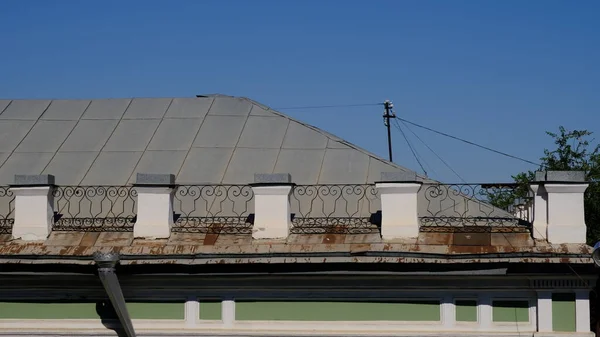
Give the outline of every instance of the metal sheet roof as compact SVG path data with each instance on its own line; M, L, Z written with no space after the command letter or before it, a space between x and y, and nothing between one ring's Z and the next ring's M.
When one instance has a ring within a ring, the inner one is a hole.
M351 183L356 184L378 181L381 171L410 171L405 168L388 162L320 129L300 122L246 98L217 95L207 97L185 98L151 98L72 100L0 100L0 184L11 184L15 174L54 174L58 184L99 184L116 185L130 183L136 172L176 174L178 183L196 184L203 183L251 183L254 173L268 173L291 172L295 182L301 184Z

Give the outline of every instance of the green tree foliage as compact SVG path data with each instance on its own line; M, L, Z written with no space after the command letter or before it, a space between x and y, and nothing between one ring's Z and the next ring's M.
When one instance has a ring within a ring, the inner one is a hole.
M561 126L558 133L546 132L549 136L553 138L556 148L552 150L545 149L541 162L540 170L551 171L584 171L590 184L585 194L585 218L588 229L587 234L588 244L593 244L600 240L600 144L593 146L592 132L585 130L568 130ZM529 171L520 173L512 177L519 186L512 192L493 193L489 197L491 203L498 207L505 208L518 200L528 198L528 184L535 179L535 171Z

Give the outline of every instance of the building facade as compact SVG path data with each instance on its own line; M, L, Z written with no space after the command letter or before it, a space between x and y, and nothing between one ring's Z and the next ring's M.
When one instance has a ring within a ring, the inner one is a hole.
M194 98L73 101L0 101L0 129L11 133L1 146L0 185L0 336L40 335L143 336L314 336L591 336L597 275L585 237L583 196L588 184L579 172L539 172L525 201L503 206L493 203L492 197L522 187L509 184L443 184L381 159L330 134L290 118L250 100L223 96L203 96Z

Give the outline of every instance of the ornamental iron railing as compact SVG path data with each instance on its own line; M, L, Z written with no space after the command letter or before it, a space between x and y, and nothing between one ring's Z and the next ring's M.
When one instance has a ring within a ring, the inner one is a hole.
M532 201L524 185L508 184L447 184L425 183L418 194L418 212L421 232L519 232L532 231ZM292 228L291 234L328 234L379 233L381 222L381 203L379 193L374 184L324 184L320 185L293 185L290 199ZM179 185L173 193L173 232L251 234L254 221L254 194L250 185ZM51 200L55 211L53 230L64 231L132 231L137 218L137 194L134 186L53 186ZM15 196L8 186L0 186L0 233L10 233L14 223Z
M420 231L426 232L530 232L532 227L532 199L524 185L516 184L424 184L419 195L419 205Z
M10 234L14 223L14 209L15 197L13 193L8 186L0 186L0 234Z
M295 185L290 197L290 201L292 212L292 227L291 232L295 234L324 234L337 233L341 234L370 233L378 232L380 223L380 204L379 193L373 184L346 184L334 185L328 184L326 185Z
M131 186L56 186L52 192L54 207L54 219L53 230L62 231L108 231L127 232L132 231L136 219L137 203L137 191Z
M175 223L172 230L175 232L247 234L252 233L253 215L250 211L254 209L254 195L251 187L247 185L179 185L174 194L174 217Z

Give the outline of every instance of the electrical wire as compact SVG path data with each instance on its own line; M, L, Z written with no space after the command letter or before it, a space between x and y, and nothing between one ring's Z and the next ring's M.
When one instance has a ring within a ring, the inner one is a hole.
M421 160L423 164L423 166L427 168L427 171L423 170L426 175L428 175L427 173L432 171L435 176L439 176L438 175L436 171L433 167L433 166L429 164L426 160L424 156L423 156L418 152L417 147L413 145L410 141L408 136L404 136L405 139L409 145L410 147L411 145L414 150L414 154L415 153L419 160ZM395 127L399 129L402 133L403 129L401 126L396 119L393 119L395 124L396 124Z
M404 138L407 143L409 148L420 167L426 176L427 176L427 173L422 164L420 160L412 146L401 127L397 120L393 120L396 122L394 125L400 132Z
M399 117L396 119L398 119L404 123L407 123L420 128L451 138L488 151L533 165L540 167L544 167L541 164L522 158L497 150L464 139L436 130L430 128L407 120ZM276 110L297 110L320 109L351 107L381 106L385 103L367 103L365 104L347 104L331 105L309 106L299 106L287 107L273 108Z
M402 122L406 128L408 130L426 147L447 167L450 170L464 183L466 183L465 179L462 178L445 160L439 155L424 141L409 127L406 123Z
M439 176L437 172L432 165L431 166L425 158L425 157L421 155L417 149L417 147L411 141L411 144L417 156L421 161L422 162L424 167L428 170L423 172L428 176L430 175L427 173L432 173L431 177L437 177ZM410 139L407 134L406 138Z
M380 106L384 104L382 103L371 103L369 104L355 104L333 105L311 106L306 106L286 107L274 108L272 109L279 110L285 110L304 109L324 109L328 108L349 107L355 107L376 106Z
M538 163L512 155L475 143L455 136L450 135L446 133L432 129L404 119L398 117L399 120L412 125L444 136L466 143L470 145L478 147L504 156L522 161L536 166L541 167L542 165Z

